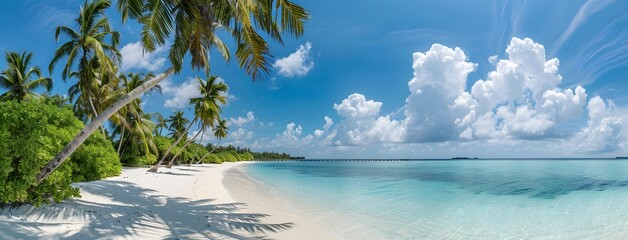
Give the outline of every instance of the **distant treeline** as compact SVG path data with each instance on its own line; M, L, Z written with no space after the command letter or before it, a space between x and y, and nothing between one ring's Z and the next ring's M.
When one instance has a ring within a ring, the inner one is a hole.
M262 161L267 160L280 160L301 159L306 159L302 156L292 156L286 153L270 152L266 151L262 152L254 152L247 148L236 147L231 145L223 146L219 146L217 147L210 143L206 145L206 149L210 151L215 148L214 152L219 153L228 152L241 154L246 153L250 153L253 157L254 160Z

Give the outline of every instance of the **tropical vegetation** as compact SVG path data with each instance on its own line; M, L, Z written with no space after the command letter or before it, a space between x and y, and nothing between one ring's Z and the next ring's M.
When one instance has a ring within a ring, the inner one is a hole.
M53 36L58 45L48 67L49 75L60 69L61 80L71 82L66 96L50 95L54 79L45 76L38 66L33 66L33 52L5 52L6 67L0 74L0 169L0 205L29 203L35 205L79 196L78 188L72 187L71 182L91 181L121 174L121 166L151 166L155 172L160 165L235 162L269 156L230 146L220 147L220 141L228 135L227 121L221 117L222 109L227 103L228 85L216 75L211 74L210 57L213 50L228 62L234 57L238 65L254 80L264 79L270 70L272 58L268 40L283 43L283 35L301 36L309 14L302 7L287 0L255 1L199 0L177 1L149 0L85 0L72 25L57 26ZM121 72L120 67L122 56L118 48L122 35L114 30L106 13L114 5L121 14L123 23L134 19L142 27L140 41L145 54L160 48L168 48L168 68L157 75L147 72ZM198 72L197 82L201 95L189 100L191 112L178 111L169 116L144 111L141 95L161 93L160 82L172 75L179 74L184 65L183 59L190 59L189 66ZM197 130L191 134L190 130L196 126ZM185 115L192 115L191 120ZM205 145L200 143L215 142Z

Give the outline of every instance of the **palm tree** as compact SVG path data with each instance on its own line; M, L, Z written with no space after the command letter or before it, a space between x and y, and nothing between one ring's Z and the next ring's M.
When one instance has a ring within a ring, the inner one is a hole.
M163 129L168 127L168 125L167 121L161 114L157 113L156 113L152 116L154 116L155 124L155 135L162 135L162 131Z
M178 138L171 146L161 158L156 165L148 170L151 172L156 172L159 165L161 165L172 148L178 144L187 134L191 126L196 123L197 120L200 120L200 126L201 130L208 126L213 126L214 122L222 111L221 106L222 105L226 104L226 95L229 87L216 76L212 76L206 81L205 81L198 77L197 78L199 85L200 97L193 98L188 101L194 105L194 114L195 116L193 120ZM185 147L195 139L202 131L199 130L190 142L186 142L178 153L181 153ZM171 167L176 156L176 154L167 165Z
M144 114L139 97L123 108L121 110L124 117L124 121L116 121L120 127L120 134L118 150L119 154L121 154L121 147L126 130L130 130L131 136L138 138L140 142L144 143L144 150L147 155L154 144L152 131L155 129L155 124L150 120L151 116ZM121 80L121 90L125 93L129 92L140 86L154 76L152 73L142 74L129 73L128 75L120 74L117 78ZM150 94L154 92L158 92L161 93L161 87L158 85L145 92L145 94ZM146 132L149 128L151 132ZM149 123L145 121L151 121Z
M178 154L180 154L186 146L192 142L197 138L199 134L203 132L205 128L214 126L215 121L220 118L219 114L222 113L221 105L226 105L226 95L229 87L216 76L210 76L209 80L205 81L197 77L199 83L200 97L192 98L189 102L195 106L195 114L200 120L200 129L190 141L186 142ZM169 162L168 167L169 168L173 165L176 154L175 157Z
M214 135L218 140L218 142L215 147L201 158L197 163L202 163L203 158L204 159L217 149L221 141L221 139L227 137L229 129L227 125L227 121L223 119L219 119L221 120L218 120L218 124L213 128Z
M5 93L0 95L0 99L7 100L16 100L20 102L28 98L38 97L40 96L33 91L40 87L44 87L49 92L52 88L52 78L41 77L41 72L38 66L29 68L30 62L32 58L32 53L23 52L21 55L15 52L5 52L5 58L8 66L7 69L0 73L0 87L7 89L9 90ZM36 77L36 80L31 78Z
M265 33L274 40L282 43L281 33L286 33L298 37L303 34L304 24L310 14L300 6L288 0L250 1L208 0L169 1L161 0L119 0L117 6L121 12L123 22L129 18L136 19L143 27L141 34L141 42L146 52L151 52L173 38L169 51L169 59L171 67L139 87L123 96L119 100L84 127L71 142L66 145L59 154L45 165L35 179L40 183L57 168L100 126L120 109L163 80L170 75L180 72L185 54L190 53L193 68L203 68L207 73L210 69L209 55L214 46L226 60L230 59L230 52L227 46L217 35L217 31L223 31L232 37L237 47L235 55L241 68L255 80L262 78L269 72L272 59L268 44L258 31Z
M166 121L169 123L168 128L171 132L170 134L172 138L178 138L181 136L185 137L185 133L186 125L190 122L186 117L185 119L184 112L182 111L175 111L173 115L169 117Z
M70 39L55 51L54 56L49 66L49 71L52 73L57 62L63 58L67 57L61 76L64 81L71 77L78 77L78 82L71 89L70 95L80 93L81 101L76 104L85 104L78 108L88 109L93 116L90 118L98 117L98 112L94 104L95 98L92 92L99 87L94 81L98 74L111 74L115 75L116 69L115 65L121 57L121 55L116 48L119 41L119 32L113 31L107 18L105 17L104 12L111 4L109 0L95 0L89 4L86 0L76 21L78 29L76 30L66 26L60 26L56 28L55 39L58 42L62 33ZM78 69L75 71L72 70L76 63ZM107 37L111 41L106 43Z

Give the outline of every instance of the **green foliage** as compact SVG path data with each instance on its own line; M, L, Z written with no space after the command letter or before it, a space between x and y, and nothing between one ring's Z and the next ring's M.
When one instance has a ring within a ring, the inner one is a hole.
M254 159L253 155L249 152L246 152L238 154L240 157L241 161L250 161L254 160Z
M0 107L0 187L0 201L5 204L30 203L36 205L49 202L51 200L58 202L68 198L79 196L78 189L71 187L72 173L72 167L68 164L63 164L43 182L37 186L35 177L42 167L62 149L82 127L82 123L74 117L71 111L53 106L27 102L20 103L14 102L1 102Z
M220 154L221 158L223 161L224 162L236 162L237 160L237 158L232 154L228 152L224 152Z
M100 133L94 134L71 156L71 160L61 166L40 184L36 185L36 175L47 162L55 156L79 131L83 126L82 122L76 118L69 109L31 101L21 102L0 102L0 187L0 204L12 204L29 203L37 206L52 201L58 202L70 198L80 196L78 189L70 185L72 181L90 181L120 174L121 167L115 151L108 140Z
M108 139L100 132L95 132L74 153L71 157L70 164L72 167L72 178L73 182L91 181L102 179L107 177L116 176L121 173L121 163L117 153Z
M304 159L304 157L295 157L290 155L286 153L270 152L265 151L263 152L252 152L250 149L237 147L231 145L223 146L215 146L210 143L205 147L209 150L215 149L214 152L218 154L228 152L235 155L238 154L237 158L238 161L267 160L279 160L300 159Z
M125 158L123 158L123 164L126 166L147 166L155 164L157 162L157 158L156 156L152 154L147 154L149 155L143 155L129 156Z
M203 161L203 163L220 164L224 163L223 162L223 161L219 155L215 154L209 154Z
M157 162L157 157L154 155L149 153L149 155L143 152L144 145L136 141L130 140L127 144L122 147L122 155L120 161L125 166L144 166L151 165ZM122 140L125 141L127 140Z

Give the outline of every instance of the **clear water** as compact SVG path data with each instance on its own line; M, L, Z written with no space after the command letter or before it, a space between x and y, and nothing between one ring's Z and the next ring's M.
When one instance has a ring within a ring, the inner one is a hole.
M323 225L339 239L628 239L628 161L606 160L472 160L466 161L356 162L270 162L245 165L244 173L273 189L274 195L296 211L310 216Z

